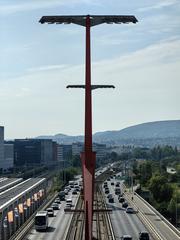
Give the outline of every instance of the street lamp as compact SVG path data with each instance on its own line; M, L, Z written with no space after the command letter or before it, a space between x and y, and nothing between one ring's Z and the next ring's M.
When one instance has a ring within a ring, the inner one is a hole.
M91 66L90 43L90 28L97 25L105 23L110 24L114 24L112 23L119 24L136 23L137 19L133 16L123 15L75 15L77 16L69 15L65 16L44 16L40 19L40 23L45 24L43 23L54 24L71 24L71 23L79 25L86 27L86 67L85 85L68 85L67 88L85 88L85 151L81 155L82 166L83 174L84 198L85 223L85 240L92 240L92 231L93 209L94 187L95 162L96 154L92 150L92 108L91 91L95 89L102 88L114 88L114 85L91 85Z

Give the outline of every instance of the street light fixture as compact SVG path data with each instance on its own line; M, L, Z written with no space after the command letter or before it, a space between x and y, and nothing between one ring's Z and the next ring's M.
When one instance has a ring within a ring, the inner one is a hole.
M97 25L105 23L109 24L113 24L113 23L117 24L136 23L137 19L133 16L125 15L75 15L77 16L71 15L64 16L43 16L39 22L43 24L45 23L52 24L71 24L71 23L79 25L86 27L86 75L85 77L86 81L85 85L68 85L67 88L85 88L85 151L81 155L82 166L83 174L84 198L85 223L85 240L92 240L92 231L93 209L94 189L94 185L95 165L96 153L92 151L92 108L91 91L95 89L102 88L114 88L114 85L91 85L91 72L90 37L90 28Z

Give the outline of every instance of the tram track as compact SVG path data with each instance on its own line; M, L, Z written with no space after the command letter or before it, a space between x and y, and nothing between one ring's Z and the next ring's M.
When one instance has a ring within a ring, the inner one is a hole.
M104 197L102 193L102 182L112 173L108 172L104 172L96 178L95 187L94 200L94 204L93 225L93 240L113 240L115 239L109 215L109 211L106 206L106 203ZM84 196L80 195L77 202L69 227L65 240L85 240L84 233L84 221L85 223L84 214L83 208L84 206L83 201L83 197Z

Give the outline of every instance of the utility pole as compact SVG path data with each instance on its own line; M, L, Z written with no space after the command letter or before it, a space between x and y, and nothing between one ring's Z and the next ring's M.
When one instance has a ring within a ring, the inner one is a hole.
M106 23L110 24L117 23L115 24L128 23L136 23L137 19L133 16L113 15L78 15L74 16L70 15L71 16L44 16L40 19L40 23L57 24L71 24L71 23L80 25L86 28L86 63L85 70L86 68L85 79L85 85L68 85L67 88L81 88L85 89L85 149L81 156L83 176L84 198L85 227L85 240L92 240L92 230L93 210L94 188L94 181L95 167L96 153L92 149L92 102L91 91L100 88L114 88L114 85L91 85L91 66L90 35L90 31L91 27L101 24Z

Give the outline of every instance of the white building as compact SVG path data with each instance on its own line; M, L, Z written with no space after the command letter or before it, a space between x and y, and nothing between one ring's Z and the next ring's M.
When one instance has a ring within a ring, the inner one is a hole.
M0 169L3 169L4 157L4 127L0 126Z

